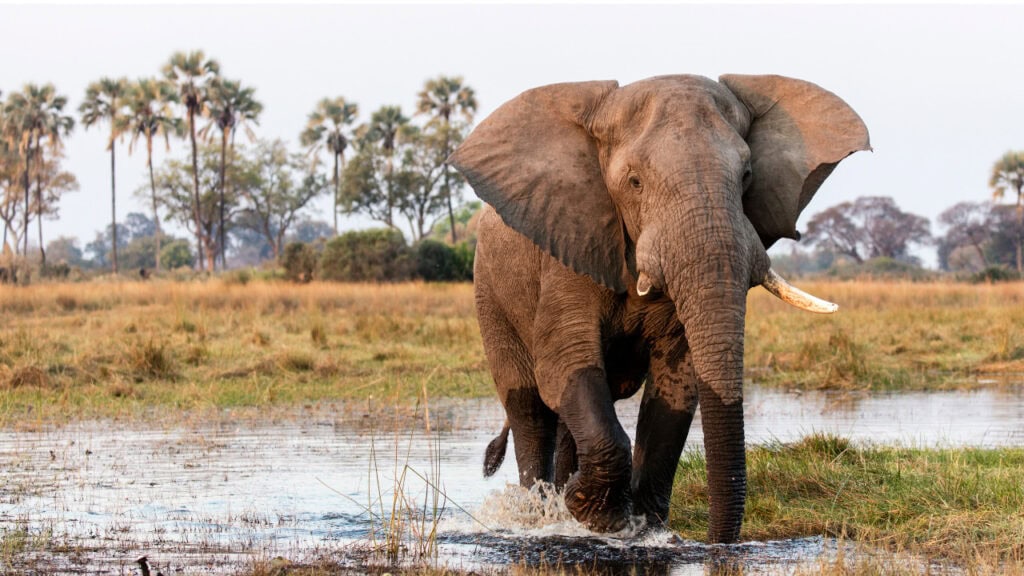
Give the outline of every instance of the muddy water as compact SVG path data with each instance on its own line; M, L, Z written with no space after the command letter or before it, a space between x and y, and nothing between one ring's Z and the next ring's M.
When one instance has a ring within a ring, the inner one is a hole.
M306 407L262 422L227 412L168 426L87 422L39 432L0 431L0 532L8 543L27 533L21 552L0 557L0 572L135 574L135 558L145 555L166 574L232 574L256 560L281 556L300 563L325 558L355 566L388 563L388 526L391 518L403 519L396 556L408 562L424 556L456 568L483 569L545 560L589 564L613 571L635 566L647 573L701 574L709 564L740 562L748 573L775 573L835 552L835 542L818 538L746 545L724 549L683 541L668 532L649 532L638 526L614 538L591 535L570 518L557 498L543 498L506 485L517 477L513 454L493 479L480 477L483 449L505 418L496 400L448 402L425 411L395 411L355 405ZM1019 387L980 392L847 396L813 393L795 394L751 387L745 399L747 442L790 441L812 432L833 432L859 441L919 445L1024 445L1024 393ZM635 427L636 400L619 403L620 417L629 432ZM691 430L690 448L701 449L699 417Z

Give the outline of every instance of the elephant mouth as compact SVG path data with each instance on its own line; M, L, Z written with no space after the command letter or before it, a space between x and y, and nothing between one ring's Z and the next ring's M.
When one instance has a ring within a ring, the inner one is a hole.
M830 314L838 311L838 305L810 294L792 285L770 267L761 285L770 293L785 302L797 308L814 313L825 314ZM656 286L650 276L640 271L636 286L637 294L642 297L647 296L652 290L661 291L660 287Z

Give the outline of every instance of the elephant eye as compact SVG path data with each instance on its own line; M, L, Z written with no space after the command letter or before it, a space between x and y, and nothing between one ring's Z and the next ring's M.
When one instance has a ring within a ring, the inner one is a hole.
M630 176L628 180L629 184L634 191L640 191L642 188L642 183L638 176L632 175L634 176Z
M752 177L752 171L749 165L745 167L742 178L742 183L744 190L750 185Z

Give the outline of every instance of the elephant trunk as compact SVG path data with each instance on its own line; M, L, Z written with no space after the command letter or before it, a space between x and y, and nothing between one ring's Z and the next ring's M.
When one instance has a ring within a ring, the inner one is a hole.
M745 296L746 288L737 286L727 290L730 294L712 300L685 306L679 314L684 324L695 370L698 376L698 391L703 429L710 505L709 531L708 538L710 543L729 543L738 541L744 512L746 492L746 472L742 386L743 369Z
M682 242L655 251L653 242L638 242L638 270L663 285L665 291L675 304L678 318L683 324L698 382L699 401L703 425L710 504L709 542L727 543L738 541L745 506L746 482L742 389L746 297L749 287L762 283L769 266L767 254L739 205L729 205L727 199L716 202L711 195L706 195L706 209L690 210L681 221L685 232Z

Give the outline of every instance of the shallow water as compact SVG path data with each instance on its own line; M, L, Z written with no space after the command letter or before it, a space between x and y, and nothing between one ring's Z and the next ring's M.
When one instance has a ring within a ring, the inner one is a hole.
M145 555L166 574L232 573L254 559L281 556L300 562L325 557L357 566L387 562L385 518L405 518L400 558L433 557L435 550L420 550L422 543L437 542L437 561L456 567L479 569L540 560L585 563L610 571L637 565L643 573L701 574L709 564L741 562L747 573L775 573L835 551L834 541L816 538L722 548L683 541L666 532L635 531L612 538L591 535L557 506L558 499L541 500L506 485L517 478L512 448L495 478L481 478L483 447L500 428L505 415L495 400L450 401L431 408L429 433L421 412L380 416L353 405L300 409L271 421L240 420L231 412L169 428L90 421L38 432L0 431L0 534L24 531L42 543L40 552L13 555L17 565L0 566L0 572L29 571L40 561L48 573L135 574L135 558ZM745 399L747 443L794 440L812 432L832 432L858 441L923 446L979 446L1024 445L1024 392L1021 387L962 393L883 394L851 397L819 393L796 394L750 386ZM634 398L617 405L623 425L632 434L638 402ZM690 433L689 449L701 449L699 416ZM436 539L417 534L429 532L438 517Z

